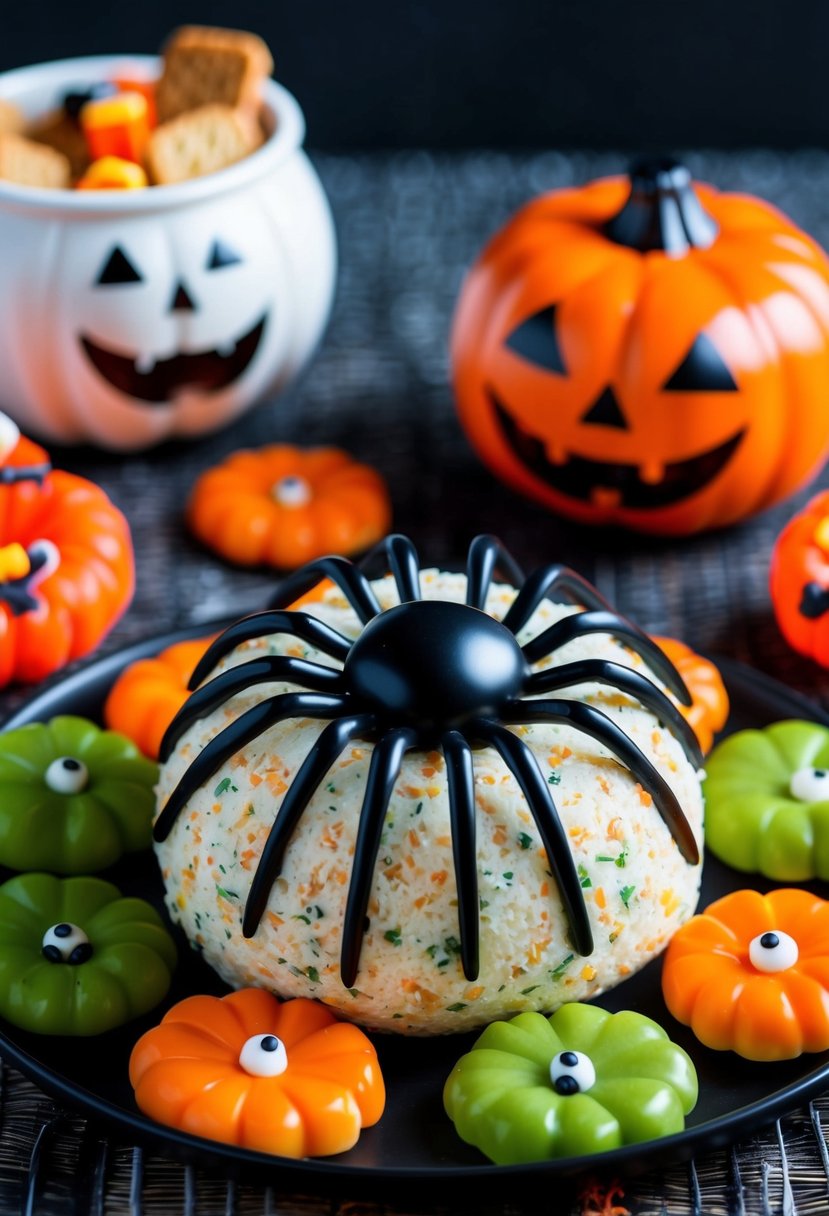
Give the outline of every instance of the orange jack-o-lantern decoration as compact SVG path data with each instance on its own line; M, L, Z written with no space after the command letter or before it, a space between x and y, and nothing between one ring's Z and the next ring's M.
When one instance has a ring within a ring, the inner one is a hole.
M825 666L829 666L829 490L812 497L803 510L794 515L780 534L773 548L770 566L770 591L775 615L782 634L792 648Z
M829 412L814 405L829 398L829 260L819 246L765 201L692 184L688 170L671 160L637 166L629 178L614 178L548 194L523 207L484 249L463 285L452 326L452 371L461 422L483 460L508 484L564 515L586 523L615 524L646 532L680 535L731 523L786 497L815 474L829 450Z

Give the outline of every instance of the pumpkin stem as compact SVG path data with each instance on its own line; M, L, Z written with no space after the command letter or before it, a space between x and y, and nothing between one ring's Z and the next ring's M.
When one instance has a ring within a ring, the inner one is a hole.
M622 209L604 225L604 234L614 242L641 252L660 251L674 257L684 256L692 248L708 248L716 238L719 227L702 206L693 188L689 169L669 157L635 162L630 171L630 193Z

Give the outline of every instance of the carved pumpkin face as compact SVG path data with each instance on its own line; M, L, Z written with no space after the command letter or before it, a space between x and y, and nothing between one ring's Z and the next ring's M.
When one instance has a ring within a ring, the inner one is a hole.
M660 165L629 182L616 179L546 196L526 207L496 236L470 272L457 305L452 338L453 375L461 421L483 459L505 481L551 508L583 522L619 524L644 531L680 534L732 522L789 494L815 472L829 446L829 416L812 405L829 394L829 262L816 245L761 201L694 189L682 167Z
M778 537L773 548L770 564L770 594L777 623L788 644L795 650L825 667L829 665L829 491L822 491L808 501L806 505L791 518Z
M241 225L228 204L215 204L197 224L191 216L166 216L163 223L149 221L138 227L111 222L97 225L93 239L66 248L66 277L74 286L71 323L62 330L64 357L73 368L79 387L97 414L104 440L122 435L137 414L142 429L164 434L173 415L180 434L211 429L236 414L250 389L262 390L275 362L283 359L289 322L278 302L286 297L284 265L264 213L251 211Z

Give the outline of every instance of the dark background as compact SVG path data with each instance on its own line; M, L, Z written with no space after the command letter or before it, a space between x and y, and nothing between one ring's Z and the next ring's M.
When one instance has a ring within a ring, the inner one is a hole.
M399 147L581 147L647 150L687 147L826 146L829 141L829 5L823 0L534 0L274 0L218 0L99 3L81 0L5 3L1 5L0 70L32 62L87 53L155 52L173 26L188 21L254 29L265 37L274 52L277 78L300 98L307 116L309 147L320 149Z

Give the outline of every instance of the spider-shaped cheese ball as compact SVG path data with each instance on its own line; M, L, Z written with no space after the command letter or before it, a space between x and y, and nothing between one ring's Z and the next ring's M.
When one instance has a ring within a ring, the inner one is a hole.
M202 684L170 727L163 746L155 837L171 913L209 963L232 987L259 985L285 997L311 996L370 1029L423 1035L465 1031L521 1010L551 1010L609 989L657 955L697 906L702 817L698 751L688 727L662 689L686 692L671 665L636 627L611 613L593 588L570 572L551 567L528 578L521 590L492 578L498 567L520 583L518 568L491 537L472 542L466 575L419 569L410 541L392 536L380 547L394 573L370 583L345 559L324 559L283 584L282 604L328 573L339 583L297 613L266 612L236 624L193 673ZM581 600L582 607L552 602L557 593Z

